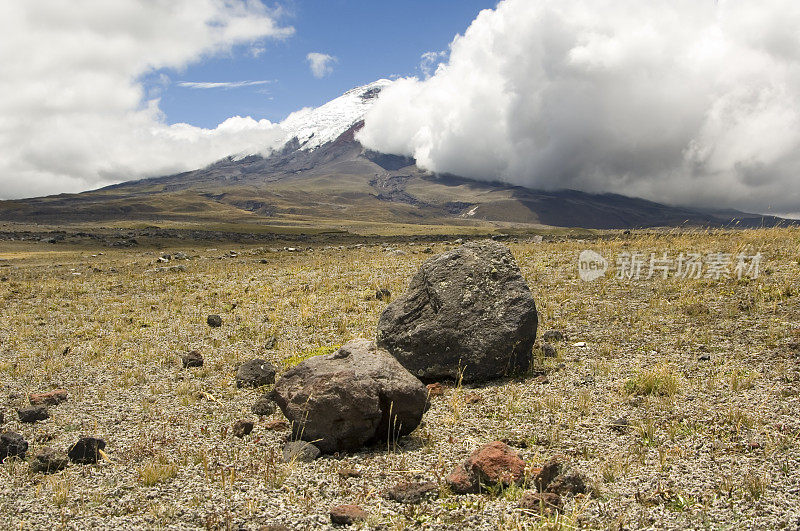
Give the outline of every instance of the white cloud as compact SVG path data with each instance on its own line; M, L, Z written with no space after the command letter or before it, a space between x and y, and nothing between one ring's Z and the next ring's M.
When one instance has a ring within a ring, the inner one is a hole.
M252 46L265 39L281 39L291 35L293 29L279 26L272 11L256 0L172 0L168 2L137 0L83 0L77 3L60 0L38 0L34 2L0 2L0 32L4 44L0 48L0 154L0 197L12 198L80 190L129 179L196 168L235 152L263 150L284 136L277 125L235 116L211 130L183 124L167 125L158 107L159 87L170 83L165 75L146 93L141 79L163 68L179 69L213 54L226 53L238 44Z
M800 202L800 31L800 2L789 0L736 1L732 0L503 0L495 10L483 10L465 33L451 42L449 60L428 79L405 78L386 89L368 115L359 140L372 149L413 156L428 169L480 179L498 179L539 188L572 188L596 192L615 192L675 203L729 206L761 211L796 212Z
M314 52L307 54L306 58L313 76L319 79L325 77L333 72L333 64L338 62L337 58L327 54Z
M268 80L260 80L256 81L246 81L224 82L190 82L186 81L177 83L179 86L194 89L214 89L218 88L225 89L241 88L244 87L262 85L272 83Z
M426 79L429 78L446 58L448 53L447 51L440 51L436 52L430 51L431 52L426 52L421 55L419 67Z

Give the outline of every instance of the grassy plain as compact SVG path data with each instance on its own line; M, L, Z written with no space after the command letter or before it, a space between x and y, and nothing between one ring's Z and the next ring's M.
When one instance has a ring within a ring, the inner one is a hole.
M298 529L326 526L331 505L359 503L371 514L367 526L506 529L639 528L797 528L800 516L800 229L743 231L657 231L622 233L585 233L581 239L560 233L537 244L523 234L507 240L534 294L540 314L540 330L559 329L567 335L555 358L536 357L531 374L470 388L449 383L443 396L435 397L421 427L397 446L371 448L357 454L322 458L313 463L280 463L280 449L289 432L266 428L282 414L259 420L251 436L235 439L230 428L237 419L255 418L249 408L261 392L234 387L235 364L259 356L283 368L356 337L372 337L385 301L375 299L376 288L400 295L421 262L430 257L423 242L360 245L310 244L293 253L276 246L181 241L121 249L26 242L0 242L0 405L6 421L1 429L19 432L30 442L29 456L46 445L64 450L83 434L105 438L109 460L93 466L73 465L51 476L31 472L26 463L9 459L0 466L0 527L17 529L105 527L247 529L279 524ZM559 453L568 456L593 480L593 493L568 500L564 515L541 517L516 508L522 488L494 494L455 496L447 492L442 479L478 445L497 439L512 441L532 467ZM614 257L633 252L763 254L759 278L614 279ZM27 394L61 387L70 393L69 401L51 409L51 419L31 425L18 423L15 408L25 405ZM383 498L384 491L402 479L440 482L438 498L407 507ZM583 248L598 251L613 264L606 278L587 283L578 279L577 257ZM180 355L190 350L203 353L203 368L181 369ZM187 253L191 259L156 264L161 253ZM205 317L214 312L223 318L221 328L208 328ZM454 242L433 242L433 254L455 246ZM360 477L343 477L338 470L359 469Z

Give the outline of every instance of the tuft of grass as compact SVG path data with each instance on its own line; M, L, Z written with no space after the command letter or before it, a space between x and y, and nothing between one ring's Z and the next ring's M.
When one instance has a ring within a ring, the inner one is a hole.
M296 366L307 359L318 356L331 354L337 351L341 345L337 345L333 346L322 346L295 354L284 359L282 363L287 370Z
M139 481L144 485L149 487L169 480L177 476L178 470L177 464L168 462L163 458L144 464L138 472Z
M756 500L760 499L765 492L768 486L768 482L765 477L750 470L743 479L743 484L745 492L751 499Z
M680 386L680 379L668 366L664 365L652 369L648 369L640 371L633 377L626 381L624 387L625 392L631 395L650 395L671 397L678 393Z

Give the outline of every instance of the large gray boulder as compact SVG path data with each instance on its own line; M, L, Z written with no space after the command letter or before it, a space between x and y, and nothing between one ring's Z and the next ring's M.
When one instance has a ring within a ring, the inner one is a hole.
M463 381L468 382L489 380L528 369L537 329L537 314L534 299L509 249L501 243L487 241L468 243L426 261L412 279L406 293L387 306L378 323L377 344L386 349L410 372L424 381L459 378L459 371L463 369Z
M276 402L292 425L294 438L311 442L325 453L356 450L371 442L395 438L412 432L420 422L426 406L427 394L425 386L385 350L377 348L374 342L366 339L357 339L349 342L333 354L309 358L285 373L275 385L273 393Z

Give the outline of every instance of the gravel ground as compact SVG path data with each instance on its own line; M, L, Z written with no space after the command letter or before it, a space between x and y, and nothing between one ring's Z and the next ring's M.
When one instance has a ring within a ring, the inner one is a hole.
M533 371L522 377L471 387L445 381L445 394L434 397L420 429L393 445L380 445L356 454L324 456L312 463L281 463L280 456L289 431L269 429L282 413L259 419L249 409L264 390L236 389L234 378L236 364L260 356L284 368L355 337L374 337L375 324L387 301L375 299L376 288L400 293L426 255L423 245L336 247L291 252L269 248L77 250L45 244L24 247L7 244L0 251L0 367L2 430L19 432L30 442L29 457L45 446L65 450L82 435L105 438L108 458L95 465L74 465L51 475L31 472L27 462L8 458L0 467L0 527L9 529L80 528L258 529L272 524L296 529L327 528L332 505L360 504L370 515L363 527L389 529L605 528L724 529L800 528L800 417L800 231L787 229L738 232L650 233L593 241L510 242L540 309L541 330L560 329L567 335L555 358L536 357ZM442 479L476 447L501 438L514 445L532 468L555 455L566 455L592 482L592 493L567 499L564 514L544 518L518 509L522 488L491 494L456 496L448 493ZM611 258L623 250L660 253L761 251L767 263L758 280L646 278L638 281L606 278L589 283L577 279L577 255L585 247ZM50 409L50 419L21 425L14 410L27 404L28 393L66 388L70 399ZM418 505L404 505L385 499L385 490L402 480L435 481L442 486L437 496ZM180 355L197 349L206 358L203 368L182 369ZM230 429L239 418L257 421L253 433L239 440ZM161 253L181 250L191 259L156 263ZM212 313L222 316L223 326L210 329L205 318ZM358 469L360 477L343 478L338 470ZM453 247L439 242L433 252ZM156 270L180 265L186 270Z

